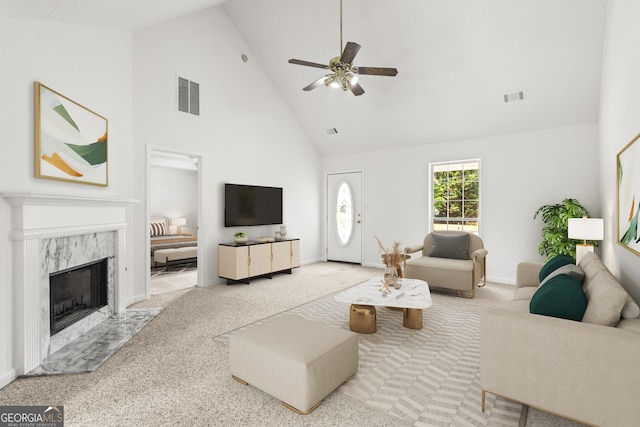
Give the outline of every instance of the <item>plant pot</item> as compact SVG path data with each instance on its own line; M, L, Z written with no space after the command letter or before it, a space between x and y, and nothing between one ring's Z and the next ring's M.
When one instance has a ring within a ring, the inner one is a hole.
M234 242L237 243L246 243L248 240L248 238L246 237L234 237Z

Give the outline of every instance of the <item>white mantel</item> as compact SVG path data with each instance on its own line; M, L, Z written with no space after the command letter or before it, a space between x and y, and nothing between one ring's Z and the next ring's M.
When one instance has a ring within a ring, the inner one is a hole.
M139 202L137 200L53 195L12 192L0 193L12 207L12 229L11 240L18 240L37 236L41 237L45 235L49 237L72 234L84 231L88 229L92 232L113 230L114 225L121 225L126 226L126 207L131 204Z
M115 293L113 308L115 313L121 312L126 308L123 296L126 285L126 246L125 231L127 227L127 209L135 200L22 193L0 193L11 206L12 274L13 305L14 311L12 331L15 339L14 356L18 375L26 373L40 364L48 354L43 350L41 337L45 332L41 321L45 295L42 290L45 286L41 273L42 256L41 243L47 239L107 232L113 232L115 236L113 248L117 262L115 268Z

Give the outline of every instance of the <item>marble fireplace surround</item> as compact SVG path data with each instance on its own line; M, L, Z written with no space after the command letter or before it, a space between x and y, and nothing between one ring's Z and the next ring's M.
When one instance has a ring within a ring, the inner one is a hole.
M12 275L13 309L13 355L17 375L23 375L40 365L45 358L110 316L125 311L124 291L126 284L126 250L125 231L127 227L127 208L134 200L94 198L23 193L2 193L2 197L11 205ZM108 258L108 305L52 336L49 327L49 274L104 258Z

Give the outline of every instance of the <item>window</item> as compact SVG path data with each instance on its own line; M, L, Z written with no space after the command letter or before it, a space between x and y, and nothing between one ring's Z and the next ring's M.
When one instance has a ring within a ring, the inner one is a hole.
M480 160L473 160L430 164L432 195L432 231L451 230L458 230L471 232L477 234L479 229L480 177Z
M336 228L340 244L340 245L344 246L348 245L352 236L354 223L353 198L351 189L347 183L343 182L339 187L337 194L336 205Z

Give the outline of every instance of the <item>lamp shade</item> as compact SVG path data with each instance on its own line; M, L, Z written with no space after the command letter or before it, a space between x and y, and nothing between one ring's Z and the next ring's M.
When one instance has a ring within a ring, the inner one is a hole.
M603 240L604 236L604 232L603 219L595 218L570 218L568 221L568 236L570 239L583 240Z
M186 218L174 218L172 219L171 220L171 225L182 226L182 225L186 225Z

